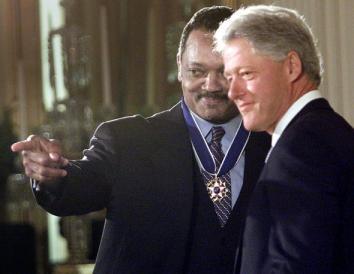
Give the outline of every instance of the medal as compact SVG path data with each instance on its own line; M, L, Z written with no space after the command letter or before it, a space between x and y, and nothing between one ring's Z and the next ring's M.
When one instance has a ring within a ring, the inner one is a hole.
M203 170L204 170L216 178L220 177L229 172L237 163L241 157L242 153L244 150L248 141L250 133L244 127L242 121L240 124L238 129L235 134L230 146L219 168L216 170L216 165L213 157L208 145L201 132L190 111L186 105L182 98L181 105L183 113L192 143L193 149L201 165ZM213 179L209 182L215 181L217 179Z
M207 182L207 189L210 197L213 202L219 202L226 196L229 191L226 186L226 183L222 181L220 177L215 176L214 178Z

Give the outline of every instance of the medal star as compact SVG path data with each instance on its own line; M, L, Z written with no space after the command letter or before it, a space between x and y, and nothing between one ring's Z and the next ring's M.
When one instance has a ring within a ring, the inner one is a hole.
M213 202L217 202L222 200L226 195L229 190L226 188L226 184L219 178L214 178L208 182L207 187L208 192Z

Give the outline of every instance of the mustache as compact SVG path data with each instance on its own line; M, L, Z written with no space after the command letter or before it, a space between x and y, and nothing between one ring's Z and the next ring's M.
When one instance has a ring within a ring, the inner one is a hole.
M197 97L197 99L207 98L218 99L225 100L229 100L227 94L226 92L226 94L222 91L218 92L206 92L202 94L199 94Z

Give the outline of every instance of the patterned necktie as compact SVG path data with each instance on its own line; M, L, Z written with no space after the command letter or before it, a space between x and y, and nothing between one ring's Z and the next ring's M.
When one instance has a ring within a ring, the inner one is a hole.
M203 170L202 171L203 178L207 187L208 193L214 204L214 208L219 220L221 227L225 225L230 214L232 209L231 204L231 180L229 172L218 178L224 183L225 183L226 189L222 189L218 187L209 188L208 183L216 177L212 175ZM216 171L218 170L223 160L224 156L221 145L221 140L225 133L224 129L220 126L216 126L211 128L212 134L212 139L209 146L214 158L216 166ZM223 198L219 199L215 199L216 195L222 190L226 192Z

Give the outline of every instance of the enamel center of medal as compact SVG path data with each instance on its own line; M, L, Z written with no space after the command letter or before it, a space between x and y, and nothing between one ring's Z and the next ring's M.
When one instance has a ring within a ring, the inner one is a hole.
M216 177L207 182L207 189L210 196L213 202L218 202L222 200L227 194L229 190L227 189L226 184L226 183L221 180L221 178Z

